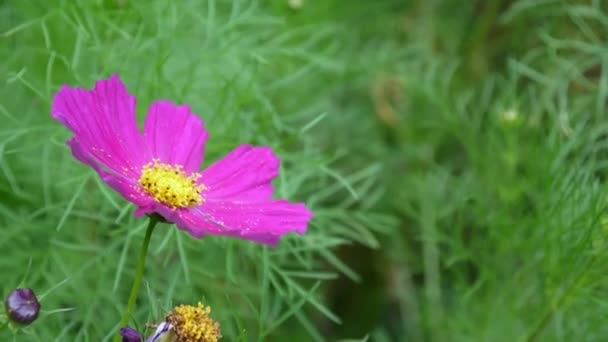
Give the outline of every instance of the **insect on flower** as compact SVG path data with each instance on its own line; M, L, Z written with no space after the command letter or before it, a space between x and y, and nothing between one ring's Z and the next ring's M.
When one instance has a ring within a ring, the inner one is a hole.
M280 161L269 147L240 146L216 163L200 172L205 146L209 135L201 119L190 111L189 106L179 106L167 101L157 101L150 106L142 134L139 129L136 116L136 99L129 93L117 75L97 83L93 90L63 86L53 100L52 117L74 132L74 137L67 143L76 159L93 168L108 185L137 206L136 217L156 214L197 238L207 235L221 235L239 238L270 245L277 245L283 235L293 232L304 234L313 215L304 204L272 199L273 191L272 181L278 176Z
M174 308L167 316L165 321L158 325L155 332L146 342L162 342L166 341L185 342L218 342L222 337L220 324L210 317L211 312L211 308L199 302L197 306L185 305L181 305Z

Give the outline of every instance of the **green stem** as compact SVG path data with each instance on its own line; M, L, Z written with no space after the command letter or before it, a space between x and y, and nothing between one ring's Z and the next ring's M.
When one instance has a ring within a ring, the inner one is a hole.
M596 263L600 261L600 256L596 253L591 256L590 259L574 279L570 285L548 309L541 317L539 321L533 327L530 333L523 336L519 341L522 342L532 342L539 338L542 333L553 317L558 311L568 304L568 301L574 294L584 280L586 275L589 270L593 269ZM592 224L594 225L598 224L603 217L603 213L605 212L605 208L602 208L593 218Z
M561 295L549 309L541 316L540 320L536 323L531 332L520 339L521 342L532 342L538 339L555 314L566 305L576 289L578 289L588 271L594 266L596 261L598 260L597 255L593 255L591 260L587 264L580 272L571 284Z
M154 216L150 216L150 217L144 240L141 248L135 277L129 298L126 310L125 311L120 322L119 328L127 327L131 319L132 314L140 289L145 267L146 256L151 238L154 228L159 221L159 219ZM121 337L119 333L114 337L114 342L121 342Z

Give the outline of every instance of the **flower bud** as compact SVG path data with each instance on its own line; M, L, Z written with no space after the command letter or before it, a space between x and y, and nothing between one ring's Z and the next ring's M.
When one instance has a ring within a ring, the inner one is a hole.
M12 322L21 325L29 325L37 319L40 311L41 306L33 290L28 288L19 288L11 292L5 302L5 308L7 315Z
M122 342L141 342L141 338L138 332L135 330L131 328L123 328L120 330L120 334L122 337Z

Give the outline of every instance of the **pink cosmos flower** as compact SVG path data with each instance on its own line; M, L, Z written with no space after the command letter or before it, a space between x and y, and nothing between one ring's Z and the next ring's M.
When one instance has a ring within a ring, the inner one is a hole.
M189 106L179 106L167 101L157 101L151 105L142 135L139 129L136 116L136 99L128 93L118 76L114 75L108 80L99 81L93 90L63 86L53 100L52 117L72 131L74 136L68 143L75 158L94 169L108 185L137 206L136 217L155 213L199 239L208 234L236 237L275 246L282 236L291 232L304 234L313 215L304 204L272 199L273 191L272 180L278 176L280 161L269 148L242 145L200 173L208 134L201 119L191 112Z

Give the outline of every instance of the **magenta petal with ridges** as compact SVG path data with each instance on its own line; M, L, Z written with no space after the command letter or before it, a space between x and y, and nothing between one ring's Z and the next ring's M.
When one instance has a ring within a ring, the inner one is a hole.
M272 180L276 178L279 173L280 161L268 147L254 147L247 145L242 145L230 153L224 158L203 171L201 181L207 189L204 195L206 202L223 201L252 202L264 201L270 199L273 193Z
M198 172L203 162L205 144L209 136L204 127L203 121L192 112L188 106L177 106L168 101L158 101L153 104L150 109L146 120L144 132L144 140L148 150L147 152L150 159L154 158L159 159L161 163L176 165L182 165L187 172Z
M80 148L83 155L87 155L87 160L94 161L115 173L131 177L137 177L142 164L142 138L139 132L135 115L136 99L128 93L124 85L117 76L112 76L109 80L98 81L93 90L88 90L64 86L54 98L52 110L52 116L71 130L74 134L73 144L77 144Z
M151 206L155 201L149 196L140 191L137 190L136 180L120 174L115 174L104 169L104 166L93 159L83 151L81 146L75 138L66 143L71 147L74 157L83 163L92 167L99 174L103 181L128 200L139 206Z
M242 204L226 202L217 202L213 204L205 204L193 209L184 209L174 210L162 205L155 205L145 208L141 208L136 212L136 216L140 217L148 214L157 213L169 222L175 223L177 227L187 232L195 238L202 238L207 235L216 235L225 236L248 240L267 245L276 246L283 236L293 232L303 235L307 230L308 224L314 214L302 204L295 204L280 200L255 203Z
M125 198L139 205L147 205L151 199L147 196L136 190L137 182L143 161L142 157L142 138L138 129L135 113L136 99L127 92L125 87L117 76L113 76L108 80L98 81L92 91L64 86L54 98L52 110L52 116L71 130L75 136L67 143L76 159L94 168L102 179Z
M253 203L244 203L224 202L206 203L195 210L182 211L176 223L179 227L188 231L196 237L203 236L208 234L228 236L255 241L261 243L273 245L284 235L294 232L303 235L307 230L307 225L314 215L302 204L295 204L282 200Z

